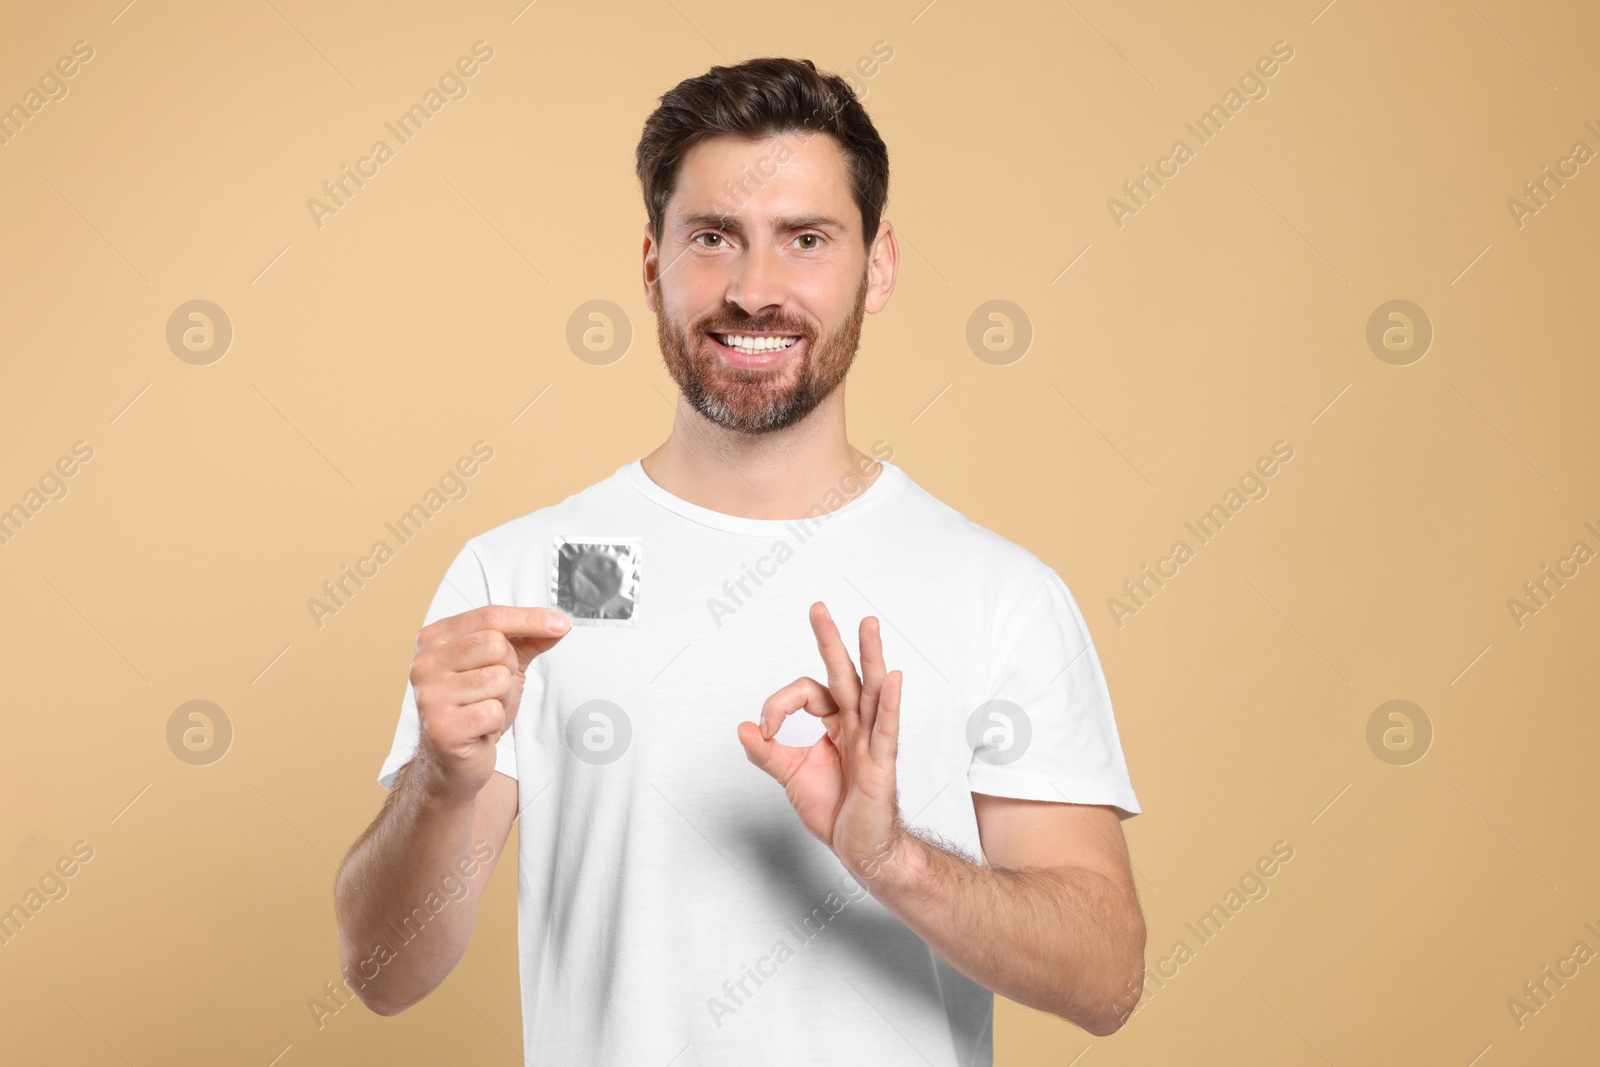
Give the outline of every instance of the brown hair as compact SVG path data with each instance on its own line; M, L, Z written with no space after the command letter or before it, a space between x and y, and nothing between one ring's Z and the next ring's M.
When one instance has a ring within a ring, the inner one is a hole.
M820 73L811 60L780 57L753 58L735 66L713 66L706 74L682 81L662 96L659 105L646 121L636 152L636 172L641 185L652 232L660 241L667 203L673 194L681 161L696 142L724 134L752 140L803 130L808 138L818 132L833 135L844 153L852 191L863 221L863 244L869 249L878 229L888 194L888 159L886 147L848 82L836 75Z

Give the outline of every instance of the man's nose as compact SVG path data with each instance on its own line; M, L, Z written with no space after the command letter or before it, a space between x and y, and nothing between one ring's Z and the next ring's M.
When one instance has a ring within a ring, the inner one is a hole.
M787 296L786 268L780 255L766 243L757 241L740 254L728 287L727 300L738 304L751 317L759 316L767 307L781 307Z

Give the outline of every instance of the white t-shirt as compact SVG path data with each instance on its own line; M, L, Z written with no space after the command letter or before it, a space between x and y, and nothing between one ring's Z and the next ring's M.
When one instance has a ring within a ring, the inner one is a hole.
M653 482L636 459L588 489L470 539L446 572L424 624L488 603L562 608L587 618L530 668L516 721L498 744L497 770L519 780L518 936L526 1062L642 1066L854 1064L966 1067L992 1064L992 994L951 967L849 876L835 856L803 828L776 781L748 762L736 733L774 691L802 675L827 680L807 614L813 601L825 601L857 666L860 619L878 616L887 668L904 672L897 782L902 819L979 859L982 854L971 793L1115 806L1123 819L1139 813L1098 659L1079 608L1058 574L1028 551L962 517L886 460L876 480L837 510L805 521L734 517L683 501ZM408 682L395 737L378 779L387 789L418 743L416 700ZM802 710L789 717L777 740L803 746L823 735L819 721Z

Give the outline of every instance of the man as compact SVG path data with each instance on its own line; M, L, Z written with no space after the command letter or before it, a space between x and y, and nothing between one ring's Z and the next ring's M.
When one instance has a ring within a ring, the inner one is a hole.
M467 948L476 909L515 819L520 815L518 903L525 1056L535 1064L991 1064L993 991L1108 1035L1124 1021L1142 992L1144 929L1119 820L1138 813L1103 677L1084 620L1062 579L1034 555L964 518L913 483L880 441L870 457L846 441L843 386L865 313L882 311L894 288L899 250L884 209L888 153L848 85L801 60L757 59L682 82L647 121L636 158L647 207L642 274L664 358L681 392L669 440L592 487L470 539L442 581L421 630L392 750L379 778L392 792L341 868L337 900L345 972L373 1011L394 1015L434 990Z

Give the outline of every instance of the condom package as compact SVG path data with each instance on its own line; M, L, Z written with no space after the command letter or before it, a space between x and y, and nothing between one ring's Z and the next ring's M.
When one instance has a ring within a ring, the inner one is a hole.
M569 615L576 625L635 625L640 577L640 542L580 538L558 535L555 537L551 577L551 603Z

